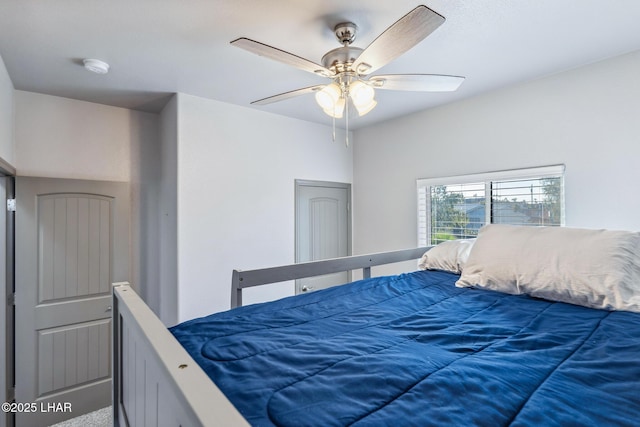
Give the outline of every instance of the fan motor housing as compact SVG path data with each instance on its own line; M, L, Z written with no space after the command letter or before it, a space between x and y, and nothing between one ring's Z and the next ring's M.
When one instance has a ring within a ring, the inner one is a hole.
M322 57L322 65L329 69L336 68L334 72L348 71L344 68L348 68L360 55L363 49L350 46L345 46L331 50Z
M334 28L334 33L339 42L344 45L347 44L351 44L355 40L357 28L356 24L349 22L338 23Z

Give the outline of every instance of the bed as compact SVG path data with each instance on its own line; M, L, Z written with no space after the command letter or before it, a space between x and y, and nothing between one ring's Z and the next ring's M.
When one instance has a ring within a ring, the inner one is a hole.
M639 282L628 284L640 271L636 271L640 234L585 230L530 230L487 227L475 241L441 244L423 254L419 270L394 276L370 277L370 266L420 257L425 248L249 272L233 272L233 303L241 303L241 290L262 281L278 281L298 275L315 275L343 268L365 268L365 279L326 290L244 307L186 322L166 330L126 283L114 286L114 417L122 425L267 425L290 426L315 425L491 425L636 425L640 417L640 319ZM556 281L558 274L571 283L570 291ZM572 267L548 261L565 261L568 255ZM586 243L597 244L597 251L586 249ZM597 281L597 289L586 289Z

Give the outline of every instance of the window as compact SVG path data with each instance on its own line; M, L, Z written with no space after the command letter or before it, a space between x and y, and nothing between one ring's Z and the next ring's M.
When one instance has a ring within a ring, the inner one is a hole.
M479 229L488 223L541 226L564 226L564 185L563 181L564 165L495 172L480 174L417 180L418 200L418 241L421 246L434 245L446 240L471 238L476 237Z

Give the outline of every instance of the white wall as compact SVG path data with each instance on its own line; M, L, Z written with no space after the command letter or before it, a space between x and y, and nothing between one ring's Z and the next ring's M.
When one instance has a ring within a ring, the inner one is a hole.
M566 195L566 226L640 230L640 198L637 193L637 184L640 180L640 51L416 114L363 129L355 132L354 165L354 247L356 252L367 252L415 246L417 242L416 223L416 179L564 163L566 167L565 183Z
M319 125L179 93L178 98L178 231L179 320L183 320L229 308L231 275L234 268L249 269L294 262L294 180L299 179L352 182L352 149L331 140L331 127ZM263 290L250 289L245 292L245 303L293 294L293 284L277 289L273 286Z
M16 166L19 175L64 178L123 181L129 181L131 177L131 148L138 144L137 138L143 118L146 114L125 109L59 97L23 91L16 91Z
M0 56L0 158L15 167L15 152L14 129L14 88L3 61Z
M139 145L132 152L131 166L133 199L138 201L139 207L134 223L134 236L138 236L139 246L139 268L140 274L137 291L149 306L167 326L177 322L177 195L177 99L175 95L164 108L158 118L157 137L141 139Z
M177 216L178 209L177 200L178 185L177 180L178 114L178 106L177 95L175 95L161 112L161 134L159 151L160 156L158 188L158 208L155 214L158 221L157 246L154 250L155 254L148 254L160 263L157 290L159 307L158 312L161 319L166 325L175 325L178 321L178 305L177 301L178 287L178 278L177 267L178 263Z
M132 268L132 282L139 294L158 316L160 316L160 301L159 283L161 263L159 258L161 229L160 228L161 213L159 209L159 191L162 173L160 144L161 134L159 127L160 117L155 114L147 114L126 110L134 119L129 125L132 138L128 141L130 157L129 171L131 190L132 216L132 250L135 258Z

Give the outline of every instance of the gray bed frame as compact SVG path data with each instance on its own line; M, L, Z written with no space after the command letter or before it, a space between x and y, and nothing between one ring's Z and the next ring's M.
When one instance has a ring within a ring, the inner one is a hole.
M112 355L113 413L115 426L244 426L249 425L233 405L210 379L127 282L113 283L113 326ZM242 290L250 287L339 272L362 269L364 278L371 278L371 267L381 265L418 259L432 247L424 247L397 251L340 258L246 271L234 270L232 276L231 308L242 305Z

